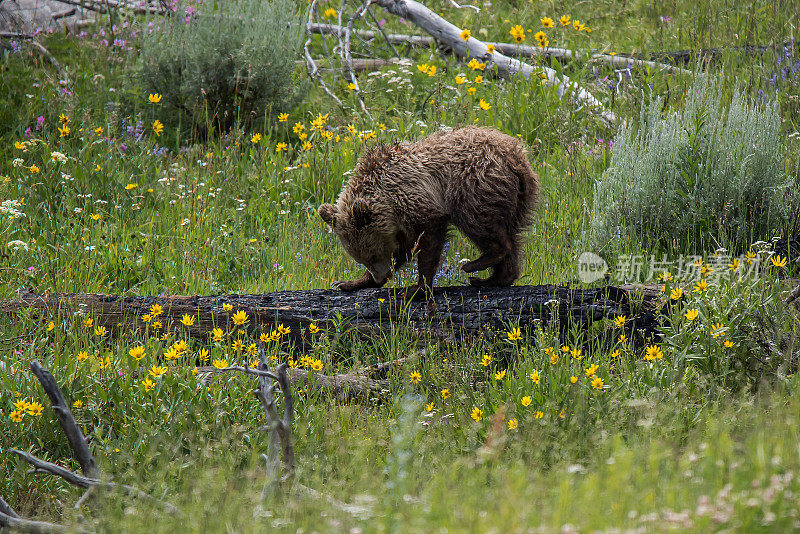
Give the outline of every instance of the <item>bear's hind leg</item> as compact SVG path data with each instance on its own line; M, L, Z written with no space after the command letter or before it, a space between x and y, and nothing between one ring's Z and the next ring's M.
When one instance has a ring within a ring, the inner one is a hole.
M465 272L470 273L486 269L494 266L500 263L512 249L513 245L511 241L505 237L491 236L476 236L468 234L468 237L472 240L482 253L480 257L463 265L461 269Z
M520 245L515 241L512 250L497 264L493 268L493 273L488 279L481 279L474 277L470 277L470 284L474 286L510 286L520 277L522 258Z

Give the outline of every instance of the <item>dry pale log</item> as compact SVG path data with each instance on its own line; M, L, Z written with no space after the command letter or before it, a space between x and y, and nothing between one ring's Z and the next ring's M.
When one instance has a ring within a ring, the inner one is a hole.
M642 67L693 76L691 71L674 66L615 54L609 54L587 53L560 48L544 48L510 43L496 42L486 42L504 55L512 57L529 57L533 56L554 57L562 61L567 61L578 58L588 57L593 60L601 60L616 68ZM416 35L396 34L386 34L385 39L392 44L406 44L414 46L430 47L435 44L435 40L430 37ZM313 33L339 35L343 34L346 29L332 24L311 24L307 27ZM378 33L370 30L353 30L354 34L366 40L372 40L378 37Z
M483 61L489 61L496 66L501 77L508 78L520 72L525 78L542 73L546 76L547 84L556 87L558 97L563 98L566 94L574 93L574 98L582 105L586 105L596 110L604 121L610 126L615 125L617 121L613 113L604 109L603 105L592 94L565 76L559 74L552 68L543 66L535 68L527 63L509 57L496 50L489 52L486 44L472 36L465 42L461 37L462 30L415 0L376 0L377 4L385 8L388 12L412 22L441 43L449 47L455 55L466 59L473 58Z
M62 317L72 318L76 314L93 318L96 325L106 326L111 332L145 327L142 317L155 305L162 306L163 312L158 318L165 327L184 335L207 338L213 327L233 328L232 315L240 309L248 314L247 328L256 334L270 330L281 323L291 328L295 341L301 341L305 330L313 322L322 329L335 329L337 324L353 326L363 333L374 333L404 326L430 336L444 337L482 335L503 331L512 323L524 328L547 323L556 317L564 329L572 322L589 323L600 319L626 315L635 327L651 329L658 311L646 306L659 298L661 285L622 285L584 289L553 285L482 288L466 287L436 287L431 300L405 301L405 290L392 288L368 289L352 292L317 289L280 292L258 295L176 296L129 296L94 294L19 292L15 298L0 302L0 310L8 313L36 307L53 320ZM635 317L629 305L629 295L640 292L645 305ZM182 325L181 318L185 314L195 318L191 326Z

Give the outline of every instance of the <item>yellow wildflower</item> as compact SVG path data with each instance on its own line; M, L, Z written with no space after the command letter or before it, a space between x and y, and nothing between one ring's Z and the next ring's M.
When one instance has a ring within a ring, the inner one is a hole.
M540 383L541 376L539 371L535 370L533 372L529 374L529 378L536 384Z
M699 314L699 310L697 309L688 309L685 314L684 313L685 317L688 321L692 321L697 318Z
M508 428L509 430L513 430L518 428L518 421L516 418L512 418L507 422Z
M470 30L466 29L465 29L461 32L460 36L462 40L467 41L468 41L471 35L471 34Z
M228 367L228 363L227 360L223 359L215 359L212 364L214 367L218 369L222 369Z
M233 314L232 319L235 325L242 325L248 322L248 314L242 310L238 310Z
M162 100L162 95L158 93L153 93L155 94L149 94L148 98L151 103L158 103Z
M137 345L129 350L129 355L134 358L138 362L143 358L145 354L145 348L141 345Z
M153 132L159 137L164 130L164 126L162 122L157 119L153 122Z
M524 396L523 398L522 396L521 402L522 406L526 407L530 405L532 401L532 398L529 396Z
M476 421L480 421L482 418L483 411L476 407L474 407L471 413L471 418L475 420Z
M421 380L421 375L418 371L414 371L409 375L409 380L412 384L416 384L420 382Z
M153 365L149 371L149 374L155 378L159 378L167 372L167 367L155 365Z

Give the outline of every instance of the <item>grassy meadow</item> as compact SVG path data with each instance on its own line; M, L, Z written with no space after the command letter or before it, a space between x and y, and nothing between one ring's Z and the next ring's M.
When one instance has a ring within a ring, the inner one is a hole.
M773 235L756 236L741 258L720 263L716 236L706 234L693 250L651 250L620 240L605 257L613 267L622 255L698 254L697 281L658 272L664 285L662 338L638 348L622 333L626 317L581 326L537 325L486 333L482 338L443 343L423 332L397 331L363 338L346 323L314 333L309 351L299 352L276 325L259 325L274 334L265 345L271 359L327 375L350 372L378 362L415 356L389 373L390 401L367 404L337 403L312 386L296 391L292 431L297 457L296 484L262 495L266 438L262 408L252 393L256 379L240 375L207 376L196 366L251 363L260 330L237 318L201 340L184 338L181 324L162 324L156 309L137 331L107 332L90 314L0 313L0 495L22 516L98 531L291 532L402 532L787 531L800 529L800 382L795 375L799 353L800 315L783 301L798 267L768 250ZM559 96L539 78L503 80L431 49L402 49L409 61L359 74L360 93L371 116L361 112L355 91L340 77L327 80L347 109L341 109L297 68L305 97L292 109L265 112L244 128L202 131L164 110L162 96L144 91L137 75L141 42L154 19L117 13L114 22L103 16L79 35L45 32L38 37L60 64L59 70L24 41L0 53L0 299L22 290L142 295L207 295L321 288L362 274L315 212L317 205L334 200L364 149L379 142L414 141L441 128L472 124L491 126L522 139L542 183L542 199L528 236L521 285L575 281L582 240L592 218L594 185L611 163L616 133L591 110ZM479 12L436 0L426 5L481 40L513 42L511 31L519 24L529 45L544 30L551 47L619 54L727 47L713 63L689 62L693 76L638 67L620 71L585 58L564 65L534 58L579 82L622 119L634 125L650 98L661 97L665 111L682 112L696 76L716 82L724 105L739 91L755 106L778 103L783 171L800 180L800 58L796 43L749 55L730 47L783 43L795 34L799 4L791 1L551 2L486 1ZM78 466L43 390L27 366L34 358L53 372L104 474L176 504L184 513L173 517L151 503L112 492L101 493L74 509L82 491L51 475L35 474L7 448L18 448L78 471ZM461 260L477 255L473 246L459 234L450 241L437 285L464 285ZM418 33L415 28L372 6L389 33ZM408 269L388 283L398 288L417 281ZM320 55L326 46L316 35L311 51ZM757 274L741 274L754 261L761 263ZM325 493L332 499L305 492L300 485Z

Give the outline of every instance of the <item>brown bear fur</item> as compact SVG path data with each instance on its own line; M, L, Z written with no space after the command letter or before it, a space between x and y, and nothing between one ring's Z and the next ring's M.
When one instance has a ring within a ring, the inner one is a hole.
M417 250L419 281L411 290L431 288L441 257L450 224L462 231L483 254L461 268L469 273L493 267L493 274L486 279L470 278L472 285L511 285L520 275L522 255L520 233L530 224L532 212L539 198L539 182L528 161L521 141L493 129L470 126L449 131L442 131L411 144L380 145L371 149L360 158L356 171L343 188L335 205L323 203L317 212L338 237L348 254L368 269L359 280L335 282L334 286L346 290L383 286L393 271L401 268Z

